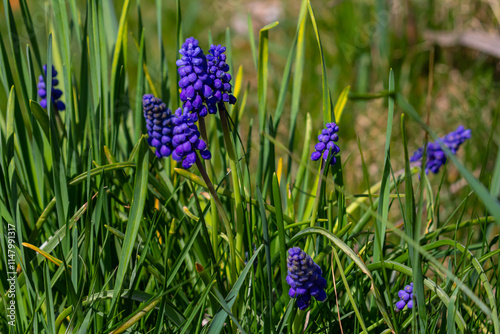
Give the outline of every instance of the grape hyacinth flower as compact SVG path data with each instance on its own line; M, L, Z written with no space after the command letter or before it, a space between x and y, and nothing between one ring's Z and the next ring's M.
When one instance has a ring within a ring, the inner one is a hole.
M186 169L190 168L197 160L196 151L199 151L202 158L206 160L211 158L211 154L207 147L206 143L200 138L200 133L197 127L194 123L198 120L198 115L195 113L191 113L178 107L175 113L174 117L172 118L173 130L172 145L174 149L172 153L172 158L177 161L182 163L182 167Z
M224 53L227 49L219 44L219 45L210 45L209 53L206 57L207 61L207 68L213 92L213 96L207 100L208 109L209 113L213 114L217 112L217 103L226 102L232 104L236 104L236 98L231 94L232 90L230 82L232 78L228 72L229 70L229 66L226 62L226 56Z
M187 39L178 52L183 56L176 63L180 77L179 86L181 90L180 98L183 103L183 107L184 111L197 113L199 116L204 117L207 115L207 108L204 104L205 100L212 96L211 80L207 72L207 61L202 49L198 45L198 41L193 36Z
M143 108L146 125L149 137L148 140L148 144L156 149L156 155L158 158L167 157L171 155L173 149L172 144L172 115L170 109L168 109L163 101L151 94L145 94L143 97Z
M288 284L291 286L289 290L289 296L292 298L297 298L297 305L300 310L305 310L310 304L311 296L314 296L317 301L324 302L327 296L325 291L326 281L322 276L322 269L312 260L310 256L303 251L298 247L293 247L288 250L289 255L287 260L288 274L286 278Z
M443 144L455 155L459 148L467 139L471 138L471 129L465 129L461 124L456 130L439 139L435 142L428 143L427 148L427 161L425 169L427 175L431 170L434 174L438 173L440 168L448 161L445 153L439 143ZM415 151L409 162L416 162L421 160L423 156L423 146L416 151Z
M330 150L332 150L332 158L330 164L333 165L336 163L335 155L340 152L340 148L336 144L338 137L337 133L339 130L338 124L331 122L333 123L327 123L321 134L318 137L319 142L315 146L316 151L311 154L311 160L315 161L319 160L321 156L323 156L323 160L327 161Z
M63 93L59 88L55 88L59 82L57 78L58 71L57 73L54 66L52 66L52 79L51 100L53 105L56 111L65 111L65 104L60 100L59 100ZM38 90L38 94L41 99L40 104L45 110L48 106L47 101L47 90L45 80L46 75L47 77L47 65L43 65L43 69L45 73L45 77L42 75L39 76Z
M413 283L410 283L410 285L406 285L404 289L403 290L399 290L398 295L400 299L395 305L398 311L402 311L407 305L408 309L412 309L414 305Z

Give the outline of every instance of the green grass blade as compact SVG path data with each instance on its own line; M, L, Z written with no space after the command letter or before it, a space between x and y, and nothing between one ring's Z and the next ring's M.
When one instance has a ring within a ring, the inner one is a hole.
M341 117L348 99L348 95L350 90L350 86L347 86L342 92L339 97L335 105L334 110L335 119L338 125L339 124L340 124Z
M144 68L143 66L144 62L145 46L144 33L144 29L141 33L138 62L137 71L136 99L135 110L135 141L137 142L140 138L142 131L143 125L142 102L142 98L144 91Z
M279 22L274 22L262 28L259 34L258 80L258 104L259 126L259 132L264 132L266 128L266 121L267 117L266 114L267 92L268 81L269 41L269 30L277 26ZM263 179L265 170L265 164L264 162L265 158L264 154L265 148L265 142L261 136L260 144L259 159L259 164L257 178L257 185L262 185L264 181Z
M385 154L384 163L384 167L380 190L381 196L379 200L378 213L381 219L377 219L377 223L375 228L374 251L373 259L375 263L379 261L383 258L383 248L386 231L386 225L389 209L390 199L389 201L390 189L390 143L392 131L394 108L394 98L389 97L389 102L387 123L386 138L384 153ZM394 88L394 74L391 68L389 79L389 89Z
M271 254L269 232L268 222L266 216L264 203L260 189L257 186L256 193L260 208L260 214L262 223L263 239L263 244L265 248L266 266L267 272L267 281L268 293L266 299L268 303L268 311L266 315L267 320L265 324L270 324L271 312L273 305L271 295L272 297L272 271L273 273L271 258ZM265 329L268 330L268 328Z
M285 230L283 218L282 201L280 187L276 173L274 173L272 187L273 191L274 203L276 210L276 222L278 230L278 237L280 260L280 270L281 282L283 294L285 294L286 289L287 285L286 279L287 273L287 253L285 235Z
M325 58L319 32L316 21L315 15L310 1L308 1L308 8L313 27L318 45L320 55L322 71L322 91L323 113L323 123L328 123L332 122L331 103L331 98L328 83L327 73L326 66Z
M404 147L405 167L405 203L404 226L409 238L413 239L416 244L420 238L420 232L419 225L416 221L417 217L413 189L408 150L408 144L405 125L405 115L402 113L401 120L401 124L402 138ZM419 322L421 330L425 330L424 324L427 317L426 312L423 285L424 287L420 253L415 250L413 246L409 245L410 261L413 273L413 280L417 304L417 311L419 315Z
M133 249L141 221L143 220L143 213L147 192L149 153L149 148L145 141L144 137L142 137L138 155L134 186L134 195L128 219L126 232L124 242L123 242L119 265L114 287L114 292L110 309L114 310L117 300L122 290L125 276L132 254Z
M247 21L249 37L249 42L253 60L256 70L258 67L257 49L256 47L254 34L252 21L250 13L247 13Z
M252 257L249 259L247 264L240 274L238 278L233 287L225 299L229 309L232 307L247 275L253 267L253 263L257 256L264 246L265 245L260 245L254 253ZM208 334L216 334L220 333L223 327L225 322L228 315L227 310L220 310L214 317L212 321L208 330Z
M297 118L300 108L301 90L303 80L305 59L305 44L306 22L307 0L303 0L299 16L299 20L297 36L297 43L295 59L294 74L292 86L292 94L291 101L289 135L288 147L290 151L292 151L296 128ZM291 175L292 161L290 156L288 162L288 170L287 174L290 178ZM310 116L308 112L306 116L307 121L310 121ZM308 147L308 145L304 147Z
M497 198L500 194L500 146L499 146L496 160L494 169L493 170L493 174L490 186L490 190L492 197Z

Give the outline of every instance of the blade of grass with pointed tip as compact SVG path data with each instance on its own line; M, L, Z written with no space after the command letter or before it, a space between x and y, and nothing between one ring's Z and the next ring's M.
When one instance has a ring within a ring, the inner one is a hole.
M385 156L384 161L384 166L381 184L380 195L378 209L378 213L381 219L377 219L377 223L375 227L374 252L373 258L374 262L380 261L383 257L383 248L386 231L386 225L389 209L390 202L389 198L390 194L390 143L392 131L394 108L394 99L390 96L387 103L389 103L388 110L386 137L384 152ZM389 76L389 90L394 89L394 74L391 68Z
M110 85L110 99L111 103L110 108L110 124L104 128L108 131L111 130L111 138L113 141L116 135L115 133L118 129L114 122L115 108L118 104L118 96L116 96L119 91L120 81L120 77L121 75L119 70L124 61L122 57L126 51L126 45L125 43L127 34L126 30L128 13L130 5L130 0L125 0L123 4L119 24L116 41L114 45L114 50L111 70ZM110 145L111 143L109 135L105 141L106 145L114 149L114 144ZM109 20L105 21L109 23ZM109 29L105 30L109 32Z
M306 22L307 0L302 0L301 10L299 16L299 20L297 36L297 43L295 59L294 74L292 86L291 108L290 113L290 121L288 147L291 152L292 151L295 134L297 119L300 107L301 90L303 79L305 59L305 42ZM288 163L288 170L287 175L291 177L292 160L289 156ZM310 116L307 112L306 118L306 122L310 120ZM301 167L299 165L299 172ZM308 147L308 145L304 147Z
M256 70L258 67L258 62L256 46L252 22L252 21L250 13L249 11L247 14L247 19L249 38L249 42L253 60Z
M137 162L137 166L135 176L133 201L132 202L126 230L125 239L122 245L122 248L119 265L114 287L114 292L110 308L112 314L117 301L117 300L122 290L125 276L129 263L141 221L146 199L147 191L149 156L149 147L145 142L144 136L142 137Z
M313 8L310 1L308 1L308 7L309 13L315 34L318 45L319 50L322 69L322 91L323 113L323 123L328 123L332 122L331 111L331 100L328 83L327 73L325 59L322 44L319 33Z
M141 33L138 62L137 71L136 99L135 110L135 141L137 142L141 136L143 125L142 104L142 96L144 92L144 63L145 46L144 33L144 29Z
M52 171L52 175L56 200L56 207L59 225L60 229L65 224L68 211L69 202L67 186L65 165L60 151L59 136L56 126L55 112L52 103L47 103L47 112L49 116L50 132L50 144L53 164ZM52 71L52 34L49 35L47 62L47 78L46 76L47 91L51 91L52 87L52 80L53 76ZM69 242L65 244L69 247Z
M408 148L408 143L405 125L405 115L401 114L401 128L404 151L405 167L405 204L404 225L404 229L408 236L408 237L413 239L416 244L420 238L418 226L420 225L416 223L416 211L412 180L412 175L410 170L410 166ZM424 325L426 317L427 319L425 304L423 286L423 277L420 253L415 250L413 246L409 245L410 261L413 273L413 282L415 286L417 301L417 311L419 315L419 322L421 328Z
M35 118L38 122L43 132L48 140L50 140L50 130L49 132L50 126L49 119L47 114L43 109L37 102L30 100L30 107L33 114Z
M267 25L261 29L259 34L258 65L258 104L259 126L259 132L264 132L266 128L266 114L267 92L268 79L269 43L269 30L277 26L279 22L275 22ZM257 174L257 185L262 186L264 181L266 165L265 161L266 159L265 155L264 155L266 143L261 136L260 142L259 159L259 164Z
M350 86L347 86L341 93L335 105L334 110L335 120L339 125L340 123L341 117L348 99L348 95L350 90Z
M496 160L494 170L493 168L493 172L492 179L490 185L490 190L491 194L494 198L498 198L500 194L500 146L499 146Z

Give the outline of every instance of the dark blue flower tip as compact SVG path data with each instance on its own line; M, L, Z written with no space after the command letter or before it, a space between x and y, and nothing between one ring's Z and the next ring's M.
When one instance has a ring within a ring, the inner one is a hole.
M395 303L396 309L397 311L401 311L406 307L410 308L409 309L413 308L415 302L414 300L413 287L413 283L409 283L411 284L405 286L404 289L398 291L398 295L400 299L399 301Z
M63 94L61 90L55 87L60 83L56 77L58 73L52 65L52 81L51 100L54 107L56 111L63 111L66 109L64 103L60 99ZM46 87L45 78L47 75L47 65L43 65L43 68L45 75L39 75L39 81L37 86L38 90L38 94L41 99L40 104L45 110L47 107L47 91Z
M196 151L199 151L201 157L206 160L211 159L211 154L207 147L206 143L200 138L200 133L195 123L198 119L198 114L188 112L180 108L178 108L172 118L173 131L172 144L173 149L172 154L172 158L178 162L180 162L183 168L188 169L195 163L197 158Z
M427 148L427 160L425 170L428 175L429 171L435 174L438 173L440 169L447 161L446 155L441 145L445 146L450 150L452 154L456 154L459 148L466 140L471 138L471 129L466 129L461 124L456 130L439 139L435 142L428 143ZM409 162L417 162L422 160L423 156L423 146L416 151L415 151Z
M232 78L228 72L230 68L226 61L226 56L225 54L226 48L220 45L211 45L209 49L209 53L206 57L207 61L207 70L212 84L213 98L208 100L209 110L210 113L215 113L217 109L212 107L216 104L226 102L232 104L236 104L236 99L232 93L232 87L230 83Z
M173 134L173 130L172 115L170 109L167 108L165 103L160 99L151 94L145 94L143 97L143 111L146 122L146 126L148 133L148 144L156 149L156 154L158 158L167 157L171 155L173 150L172 140Z
M303 251L298 247L293 247L288 250L289 255L287 261L288 274L286 278L287 283L290 285L289 294L290 298L297 298L297 306L302 310L306 309L310 304L311 296L313 296L316 300L321 302L325 301L327 296L324 290L327 284L326 280L322 276L322 269L312 260L310 256Z
M339 130L338 124L331 122L333 123L327 123L321 134L317 137L319 142L314 146L316 151L311 154L311 160L316 161L323 157L323 161L327 161L329 155L331 150L332 158L329 164L333 165L337 162L335 156L340 152L340 148L336 143L339 138L337 133Z

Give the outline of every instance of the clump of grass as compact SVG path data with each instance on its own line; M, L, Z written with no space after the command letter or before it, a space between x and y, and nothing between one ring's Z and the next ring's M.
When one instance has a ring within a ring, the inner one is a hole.
M129 0L116 12L109 2L51 2L41 30L35 17L37 5L20 0L18 10L4 0L5 21L0 28L1 83L0 102L0 227L1 333L113 333L132 332L165 333L197 333L436 332L499 333L499 285L500 159L493 160L499 111L494 112L491 124L468 124L453 136L439 137L456 125L444 128L430 122L432 88L428 90L427 108L411 104L403 86L405 63L389 71L391 34L387 26L379 31L374 59L378 90L368 92L362 82L352 88L344 81L333 82L331 45L325 37L329 14L302 0L293 37L289 44L272 39L288 29L277 22L262 26L256 39L249 16L248 54L234 50L231 29L222 36L198 32L191 5L177 1L175 10L166 9L175 19L162 21L162 2L156 0L157 20L144 19L151 7L138 0L135 9ZM366 113L377 113L385 143L358 133L355 143L349 133L356 116L349 112L367 107ZM367 80L366 54L355 52L350 54L360 63L359 81ZM287 49L283 68L272 62L280 47ZM464 191L451 191L449 176L462 180ZM423 134L422 149L411 158L417 132ZM425 60L430 69L429 87L433 86L434 52ZM468 160L475 145L485 145L486 151L473 153L481 162ZM361 20L344 3L335 10ZM367 142L380 158L373 160L364 147ZM182 37L191 28L200 42ZM254 57L255 77L240 64L251 66ZM354 170L352 161L359 159L361 168ZM321 74L308 68L315 61ZM380 172L369 165L379 162L382 167ZM213 44L204 55L201 45ZM317 135L320 143L310 148ZM472 169L481 164L479 175ZM380 1L377 12L385 11ZM150 37L155 29L159 39Z

